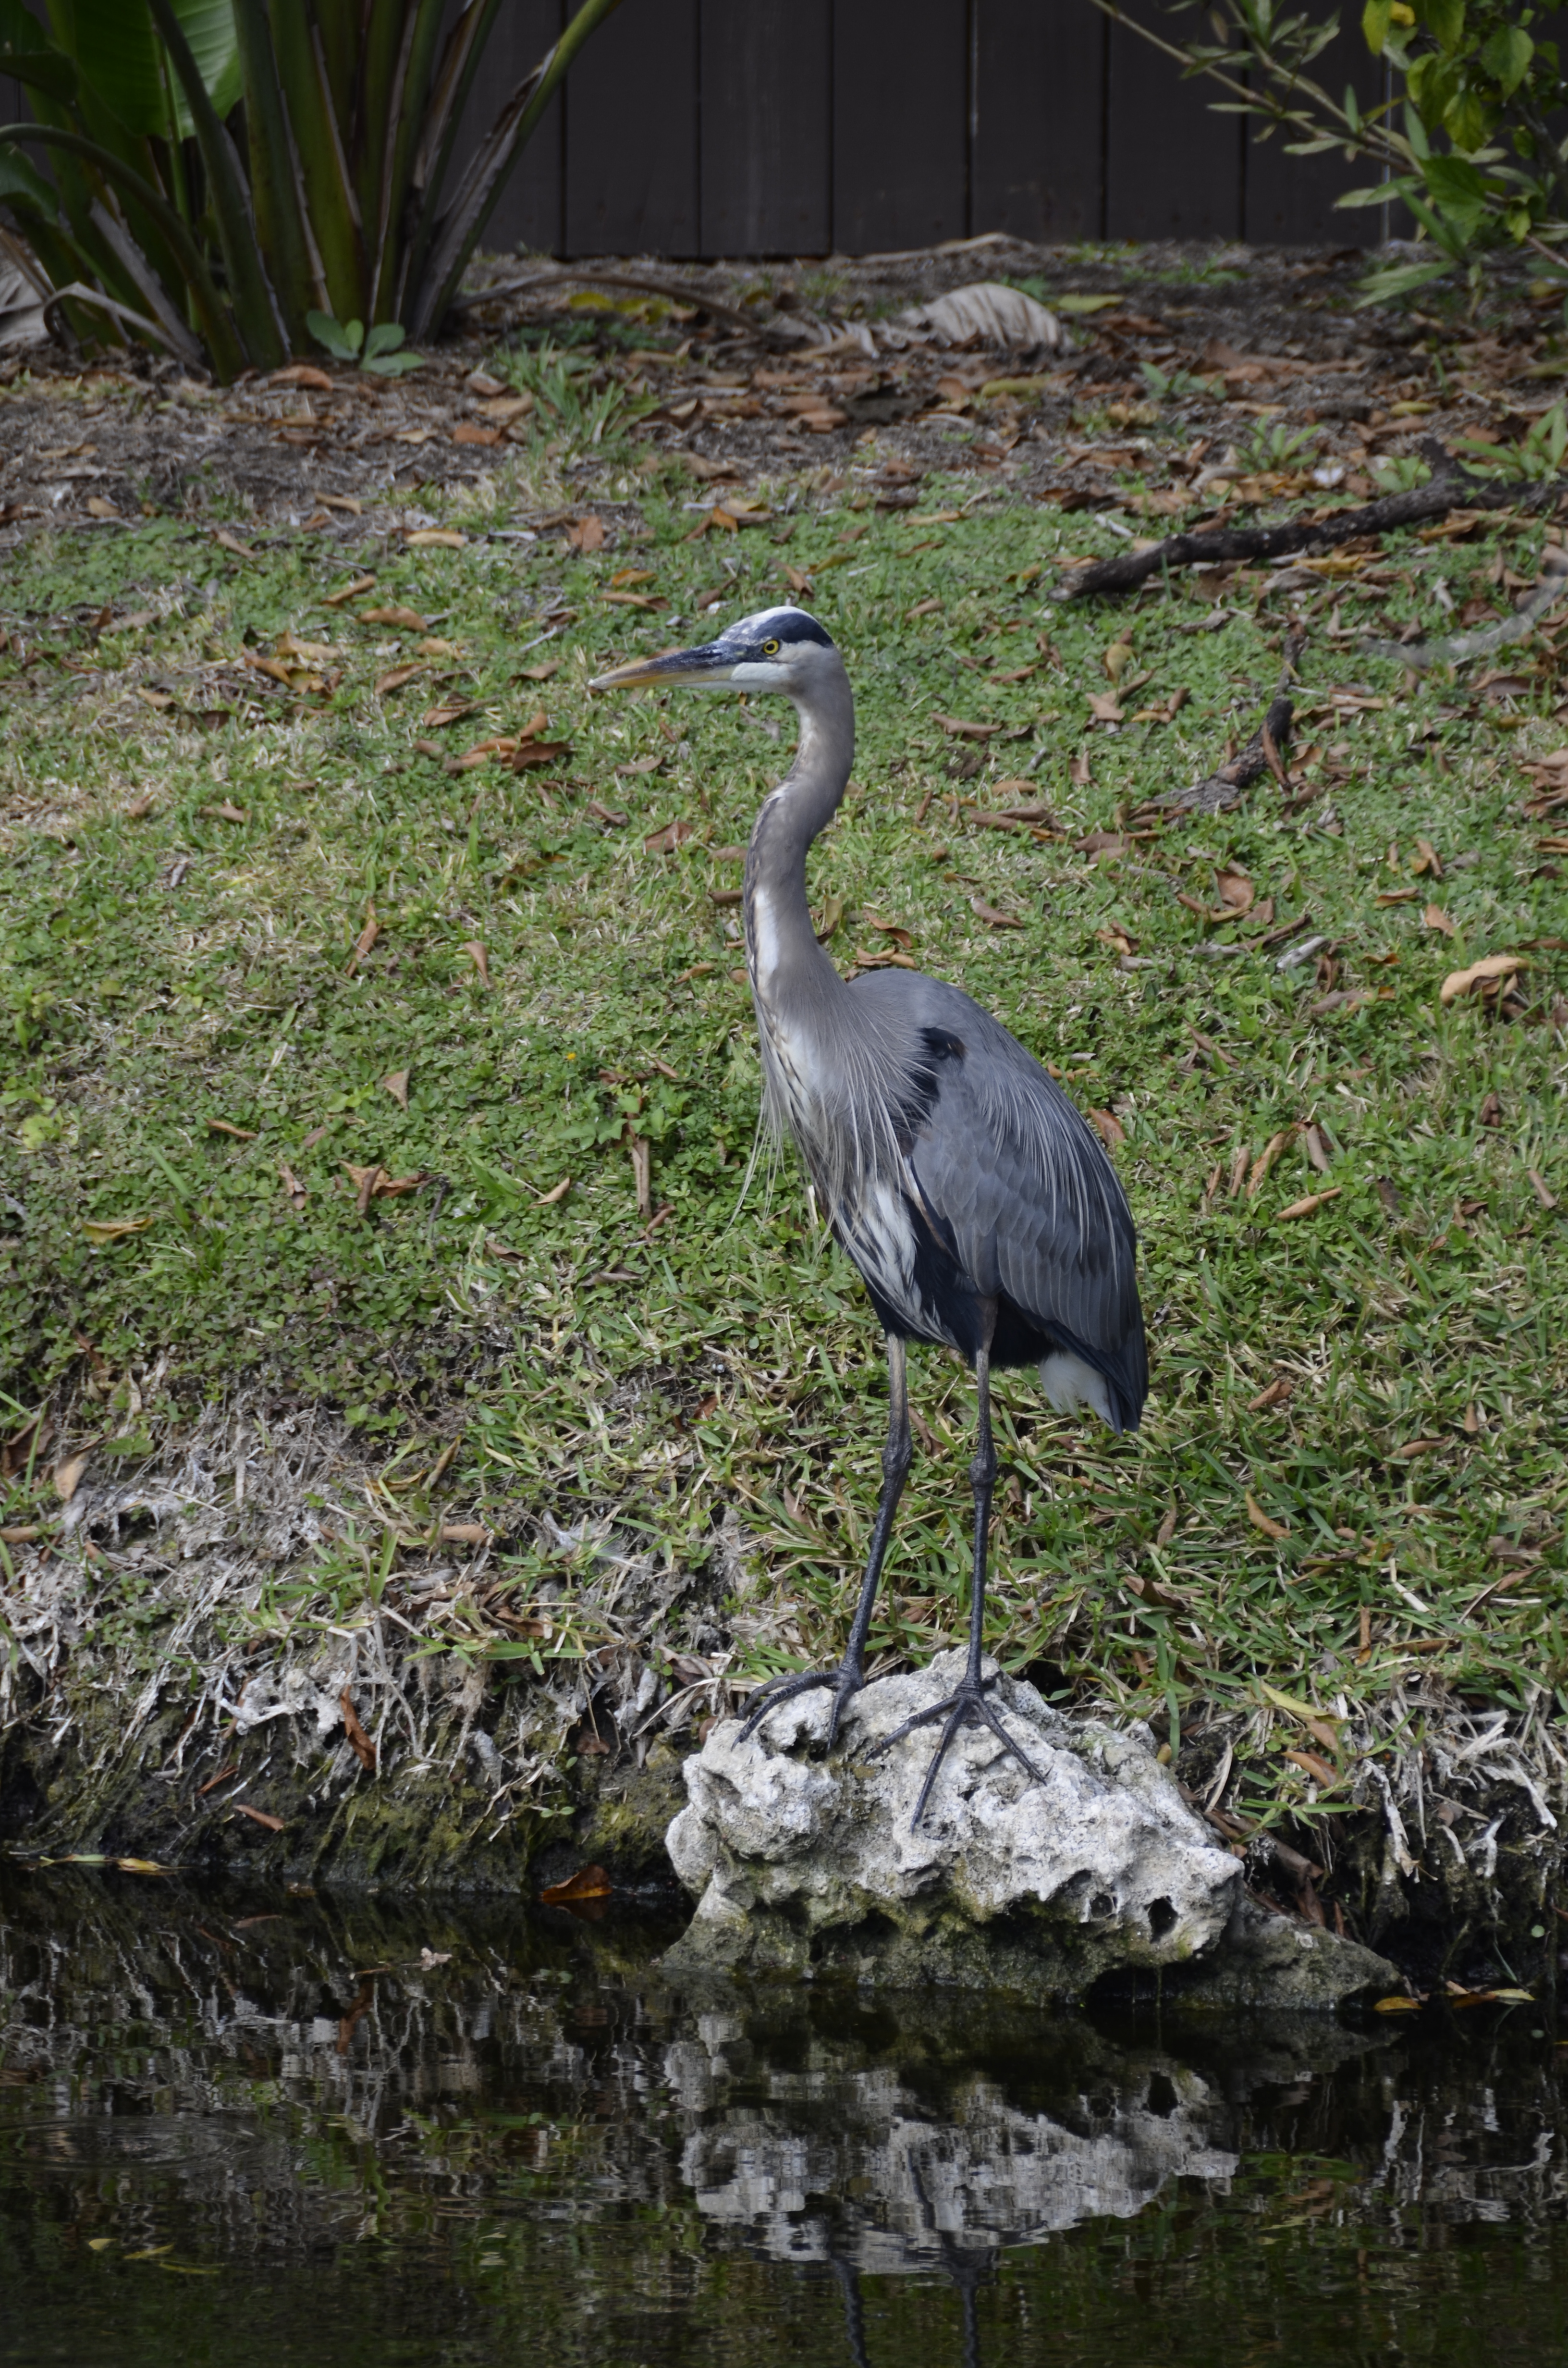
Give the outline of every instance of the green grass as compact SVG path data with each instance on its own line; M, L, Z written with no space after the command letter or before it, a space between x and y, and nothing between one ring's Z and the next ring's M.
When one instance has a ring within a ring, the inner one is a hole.
M794 519L692 542L688 479L643 486L651 539L593 554L481 535L499 511L460 513L460 551L231 527L253 559L178 521L35 541L7 570L0 682L6 881L0 916L0 1372L16 1415L85 1387L72 1429L133 1463L176 1417L250 1374L345 1409L375 1458L410 1473L460 1430L453 1497L502 1530L517 1601L564 1570L536 1525L605 1521L699 1570L731 1507L785 1611L741 1619L739 1668L774 1668L839 1645L874 1507L886 1390L879 1340L856 1276L811 1224L794 1162L741 1199L759 1082L731 890L755 808L788 757L752 720L721 700L588 700L590 672L778 597L801 569L854 677L862 734L853 789L810 866L813 901L843 900L835 954L886 943L863 909L908 930L920 965L962 984L1125 1133L1117 1158L1139 1221L1154 1376L1144 1430L1122 1441L1049 1416L1028 1374L1004 1379L993 1636L1006 1661L1161 1717L1259 1700L1259 1680L1322 1703L1374 1702L1423 1667L1478 1698L1524 1706L1566 1670L1562 1580L1564 1211L1542 1205L1530 1169L1568 1205L1562 1028L1563 887L1522 809L1525 754L1557 745L1550 646L1501 704L1325 639L1326 594L1302 670L1316 800L1285 818L1268 783L1233 815L1157 829L1101 861L1071 842L1204 773L1253 726L1275 676L1283 610L1266 570L1230 585L1224 631L1199 631L1215 594L1183 577L1112 608L1051 603L1053 561L1119 547L1106 522L991 498L948 521L975 480L926 481L918 513L882 514L799 479ZM928 1432L897 1532L875 1644L921 1657L955 1634L965 1607L969 1381L940 1353L915 1357L915 1401ZM1437 627L1437 577L1460 603L1497 554L1532 581L1542 529L1506 520L1471 543L1389 544L1369 602L1346 593L1342 621ZM1332 978L1199 916L1225 868L1329 941ZM362 568L453 648L402 689L373 691L421 639L323 604ZM545 772L448 771L416 740L455 751L526 723L539 704L572 752ZM1028 767L1068 837L972 827L953 803ZM1517 1019L1437 999L1443 975L1486 952L1529 951ZM1189 694L1176 721L1085 731L1108 644L1126 638L1125 713ZM285 634L333 648L323 690L285 691L244 665ZM1325 1173L1295 1133L1254 1196L1205 1189L1284 1129L1316 1124ZM1001 723L981 776L955 783L937 713ZM41 1469L0 1489L0 1521L51 1518ZM638 1216L627 1129L652 1144L653 1229ZM419 1185L357 1208L354 1167ZM628 565L665 611L602 600ZM591 1648L568 1589L553 1651ZM1540 1566L1495 1560L1497 1538L1546 1550ZM421 720L439 699L475 704L449 727ZM677 819L692 836L668 854L642 842ZM367 1588L385 1576L380 1541L358 1554ZM1301 1804L1310 1777L1284 1768L1278 1797ZM1314 1215L1280 1223L1290 1202L1333 1189ZM1330 712L1347 682L1385 703ZM1424 837L1447 875L1412 872ZM985 927L975 898L1024 924ZM1423 926L1432 897L1458 934ZM406 1111L382 1081L408 1071Z

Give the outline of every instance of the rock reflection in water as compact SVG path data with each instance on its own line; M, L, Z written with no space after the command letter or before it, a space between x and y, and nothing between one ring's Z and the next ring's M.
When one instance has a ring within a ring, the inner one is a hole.
M807 2071L765 2075L766 2102L723 2107L728 2047L746 2044L738 2019L703 2017L698 2039L678 2041L665 2054L665 2079L694 2125L682 2151L681 2169L706 2219L740 2234L776 2260L843 2261L879 2274L951 2267L958 2255L987 2264L1002 2247L1036 2243L1091 2217L1131 2218L1174 2177L1225 2182L1237 2168L1231 2108L1199 2076L1171 2058L1123 2056L1075 2028L1075 2091L1056 2112L1020 2110L990 2080L961 2077L937 2112L889 2066L854 2071L824 2042L821 2064Z
M1381 2361L1388 2327L1446 2324L1446 2368L1544 2355L1486 2343L1490 2303L1465 2337L1487 2245L1536 2248L1503 2304L1528 2314L1568 2277L1562 2058L1544 2009L1452 2021L1425 2038L1395 2023L1096 2021L930 1992L890 2001L825 1987L682 1994L660 1979L654 1935L537 1930L518 1916L322 1900L229 1903L165 1884L0 1873L0 2361L112 2358L125 2368L210 2354L152 2318L141 2351L119 2341L122 2279L194 2266L183 2308L294 2307L300 2324L268 2360L349 2368L438 2358L449 2368L532 2362L547 2334L555 2368L632 2360L654 2368L724 2368L743 2353L835 2359L899 2358L890 2324L930 2357L1017 2361L1078 2367L1140 2357L1142 2267L1157 2260L1165 2353L1174 2362L1221 2358L1216 2311L1250 2312L1258 2356L1280 2347L1312 2368L1323 2353L1324 2294ZM956 2287L958 2329L931 2336Z

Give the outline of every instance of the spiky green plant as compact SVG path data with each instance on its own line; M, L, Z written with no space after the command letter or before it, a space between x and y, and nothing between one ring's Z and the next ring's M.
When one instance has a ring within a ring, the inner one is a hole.
M272 368L312 348L311 313L421 337L438 326L509 173L580 46L619 0L585 0L561 37L508 98L467 161L457 154L458 133L502 0L465 0L443 37L443 0L48 0L48 30L17 0L0 0L0 67L26 86L38 120L0 128L0 207L26 240L78 336L152 342L228 380L244 367ZM41 150L47 176L25 151Z

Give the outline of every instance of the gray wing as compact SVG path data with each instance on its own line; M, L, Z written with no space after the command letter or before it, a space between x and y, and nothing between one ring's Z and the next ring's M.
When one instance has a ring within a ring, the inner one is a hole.
M934 1224L978 1291L989 1296L1002 1292L1017 1308L1086 1354L1137 1405L1146 1384L1142 1326L1135 1277L1136 1240L1130 1208L1103 1145L1069 1098L1006 1029L957 987L894 971L869 974L855 984L891 1020L892 1006L920 1053L919 1086L911 1098L908 1161Z

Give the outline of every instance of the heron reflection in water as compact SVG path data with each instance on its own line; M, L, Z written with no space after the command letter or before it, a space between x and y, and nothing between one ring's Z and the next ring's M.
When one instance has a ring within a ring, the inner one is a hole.
M968 1663L956 1689L871 1747L881 1752L918 1725L943 1724L911 1823L921 1823L947 1749L966 1721L987 1725L1030 1775L1040 1775L987 1697L983 1655L987 1534L996 1465L989 1406L993 1368L1038 1363L1046 1397L1058 1411L1085 1405L1119 1432L1137 1428L1148 1374L1131 1212L1102 1144L1070 1099L1007 1030L955 985L896 968L844 981L816 939L805 891L805 855L841 803L855 745L854 702L841 655L822 625L796 607L750 614L704 646L624 665L597 678L592 689L680 686L786 695L797 708L801 733L794 765L759 811L747 850L744 902L747 963L759 1030L767 1119L796 1142L835 1236L861 1275L886 1337L891 1406L881 1503L847 1646L837 1667L769 1680L750 1702L743 1733L751 1734L777 1706L816 1688L831 1691L830 1745L846 1701L866 1683L865 1653L884 1554L911 1460L905 1343L919 1340L959 1350L976 1374L977 1440L970 1475L975 1510Z

